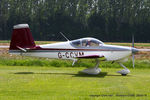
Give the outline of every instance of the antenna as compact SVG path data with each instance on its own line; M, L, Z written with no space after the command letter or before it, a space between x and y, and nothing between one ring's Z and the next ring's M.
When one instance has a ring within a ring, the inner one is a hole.
M61 31L60 33L68 42L69 40Z

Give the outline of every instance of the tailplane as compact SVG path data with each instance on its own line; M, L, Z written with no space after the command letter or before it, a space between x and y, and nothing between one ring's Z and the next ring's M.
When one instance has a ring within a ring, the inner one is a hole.
M20 48L34 48L36 46L34 40L32 36L32 33L30 32L29 25L27 24L18 24L17 26L16 24L13 28L13 31L11 41L9 50L20 50Z

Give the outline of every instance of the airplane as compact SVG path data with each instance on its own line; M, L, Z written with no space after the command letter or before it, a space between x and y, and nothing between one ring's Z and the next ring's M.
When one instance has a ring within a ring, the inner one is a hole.
M39 57L51 58L56 59L62 59L73 60L73 66L78 60L79 59L95 59L96 61L96 65L92 68L85 69L82 71L81 72L83 73L95 75L99 74L101 71L101 69L99 67L100 62L103 61L109 61L116 62L121 65L124 69L117 72L124 76L131 72L130 71L126 66L125 66L121 63L127 61L128 57L131 55L132 55L133 65L134 68L134 54L140 51L139 49L134 48L134 37L132 43L132 47L121 46L111 45L104 44L103 42L95 38L90 37L77 39L75 40L70 41L62 34L67 40L68 41L63 42L48 44L40 45L36 45L33 38L28 24L19 24L13 26L13 29L11 41L9 49L9 53L12 54L24 56Z

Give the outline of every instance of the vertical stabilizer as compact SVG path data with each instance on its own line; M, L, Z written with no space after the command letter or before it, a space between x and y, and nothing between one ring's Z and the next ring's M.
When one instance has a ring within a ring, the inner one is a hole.
M17 24L19 25L16 25L13 27L13 31L11 41L9 50L18 50L20 48L34 48L35 47L35 43L33 37L32 38L32 33L30 32L29 25L27 24Z

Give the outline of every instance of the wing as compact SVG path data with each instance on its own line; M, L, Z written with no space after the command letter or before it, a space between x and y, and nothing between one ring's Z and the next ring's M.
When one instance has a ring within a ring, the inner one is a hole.
M27 52L27 50L32 50L37 48L35 47L27 48L23 48L19 46L16 46L18 49L24 52Z
M84 56L79 56L76 58L104 58L104 56L102 55L88 55Z
M75 58L82 59L80 58L85 59L95 59L99 58L99 60L104 61L107 59L102 55L88 55L84 56L79 56ZM79 61L77 59L73 59L72 67L75 63L75 62Z

